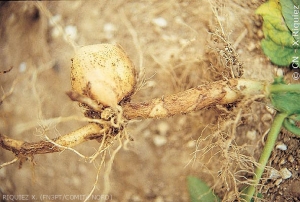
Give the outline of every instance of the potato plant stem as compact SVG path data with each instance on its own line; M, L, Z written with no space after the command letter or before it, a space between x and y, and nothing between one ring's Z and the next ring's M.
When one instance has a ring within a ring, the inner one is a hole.
M270 86L270 90L272 93L281 92L294 92L292 93L300 92L300 84L294 84L290 85L282 84L275 84L277 85L272 85Z
M267 82L251 80L247 79L233 79L226 81L219 81L211 83L198 86L176 94L171 95L153 99L147 102L135 103L127 103L123 105L124 117L129 120L139 118L145 119L146 118L160 118L172 116L178 114L184 114L202 109L206 107L225 104L233 103L246 96L251 96L263 94L267 97L268 95L268 86L269 86Z
M265 168L268 161L270 157L272 151L275 146L275 144L283 122L287 116L287 115L282 113L278 113L275 117L272 125L270 130L264 147L260 157L258 166L255 171L255 174L253 180L253 184L248 188L245 197L246 202L250 202L255 192L256 186L258 185Z
M184 114L211 106L231 103L236 102L246 96L250 97L256 95L264 94L267 98L269 83L264 81L260 81L241 79L233 79L226 81L219 81L198 86L179 93L159 98L153 99L147 102L135 103L122 103L123 115L127 120L146 118L160 118L172 116L178 114ZM75 146L85 141L95 139L99 140L103 135L107 131L98 124L94 123L90 123L85 126L70 133L51 140L30 143L22 141L15 140L0 134L0 147L13 152L16 156L23 157L39 154L58 152Z
M30 143L13 139L10 138L4 135L0 134L0 145L1 147L14 153L16 156L21 157L31 156L37 154L41 154L58 152L62 151L67 148L70 148L91 139L95 139L102 136L101 132L102 128L97 124L93 123L90 123L85 126L70 133L51 140L53 142L46 141L42 141Z

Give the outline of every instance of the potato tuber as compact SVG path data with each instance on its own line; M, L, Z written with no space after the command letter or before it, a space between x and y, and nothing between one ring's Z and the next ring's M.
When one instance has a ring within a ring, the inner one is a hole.
M134 65L120 46L109 44L97 44L82 47L77 50L75 56L72 60L71 75L71 83L73 91L90 98L105 106L115 107L123 100L125 100L133 93L136 82Z

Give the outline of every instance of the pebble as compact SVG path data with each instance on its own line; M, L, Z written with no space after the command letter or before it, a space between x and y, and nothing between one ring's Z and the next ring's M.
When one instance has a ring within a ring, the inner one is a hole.
M170 128L169 124L166 122L161 121L160 123L159 121L157 128L160 135L165 136L169 130Z
M247 47L247 48L251 53L256 47L255 43L251 42Z
M282 68L278 68L274 71L276 71L276 75L277 77L285 75L284 74Z
M82 183L81 179L77 176L73 176L72 179L72 184L76 187L80 187L81 183Z
M286 159L281 159L280 163L278 164L282 165L286 163Z
M287 145L286 145L283 143L279 143L276 147L276 149L282 150L283 151L287 150Z
M167 139L166 136L156 135L153 137L153 140L154 144L158 147L165 145L167 143Z
M258 30L257 35L260 39L263 38L264 38L264 34L262 30Z
M103 30L106 32L111 32L116 31L116 26L112 23L105 23L103 27Z
M152 23L159 27L163 28L167 27L168 24L165 18L161 17L157 17L159 18L154 18L152 21Z
M77 27L72 25L69 25L65 27L65 31L66 35L68 35L72 40L76 40L78 36L77 33Z
M52 16L49 20L49 24L50 26L54 26L61 21L62 17L62 16L58 14L59 15L56 15Z
M251 140L254 141L256 138L257 134L255 130L250 130L252 131L247 131L246 137Z
M295 159L294 158L291 154L288 158L288 161L292 163L293 163Z
M186 124L187 120L186 116L182 116L178 119L177 126L181 127Z
M280 178L281 179L277 179L275 182L275 185L278 186L280 185L283 180Z
M22 73L26 71L27 67L27 66L26 62L21 62L19 66L19 72Z
M143 133L143 137L146 138L150 137L151 135L151 131L149 130L145 130Z
M187 143L187 147L190 148L194 148L196 145L196 141L195 140L191 140Z
M58 26L55 26L61 21L62 17L61 15L56 15L52 16L49 20L49 24L51 28L50 34L51 32L51 36L53 39L58 38L61 34L61 32Z
M280 170L280 172L282 179L287 179L291 177L292 175L292 173L286 168L284 168Z
M114 35L113 35L116 30L117 30L116 26L112 23L105 23L103 27L103 31L105 32L106 38L110 39L113 38Z
M281 177L281 173L277 170L276 169L272 169L270 172L269 178L272 179L276 179Z
M59 28L57 27L53 27L51 31L51 36L53 39L58 38L61 34L61 32Z
M157 86L157 83L154 81L147 81L145 85L145 88L153 88Z

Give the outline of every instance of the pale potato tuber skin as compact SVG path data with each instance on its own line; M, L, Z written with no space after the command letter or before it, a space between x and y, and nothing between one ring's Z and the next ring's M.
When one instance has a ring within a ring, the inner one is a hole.
M134 91L136 83L136 78L134 65L122 48L118 45L106 44L98 44L81 47L77 50L75 56L72 60L71 75L71 83L73 91L85 96L87 96L105 106L116 107L122 100L126 100Z

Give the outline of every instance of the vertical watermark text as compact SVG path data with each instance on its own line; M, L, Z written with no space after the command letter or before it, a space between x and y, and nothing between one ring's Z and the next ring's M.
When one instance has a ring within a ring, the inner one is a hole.
M291 69L294 70L292 76L294 80L298 80L300 77L300 73L297 71L295 70L299 70L299 57L297 52L300 47L299 42L299 31L300 27L299 14L299 5L294 5L293 10L293 15L292 13L293 18L293 22L292 35L294 37L294 41L292 45L295 49L294 48L294 53L296 53L296 55L292 57L292 62L290 66Z

